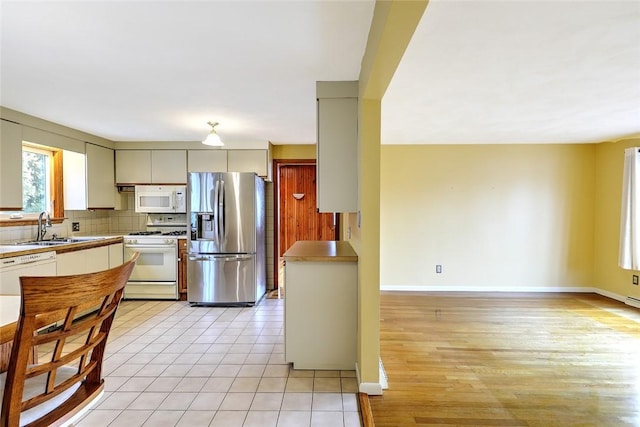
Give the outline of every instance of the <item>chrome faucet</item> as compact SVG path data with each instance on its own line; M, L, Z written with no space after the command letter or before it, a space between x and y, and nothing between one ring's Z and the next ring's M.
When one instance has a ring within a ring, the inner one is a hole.
M52 227L50 216L48 212L44 211L39 214L38 221L38 232L36 240L39 241L43 240L44 237L46 233L46 229L50 227ZM46 219L44 223L43 222L43 216L46 215Z

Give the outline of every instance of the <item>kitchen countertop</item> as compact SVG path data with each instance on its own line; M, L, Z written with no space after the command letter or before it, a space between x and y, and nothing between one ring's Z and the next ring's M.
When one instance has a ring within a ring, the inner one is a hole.
M64 253L104 246L115 244L123 242L123 236L106 236L92 240L84 241L80 242L66 243L58 245L47 246L29 245L0 244L0 259L37 253L54 251L59 254Z
M347 241L297 241L285 252L284 257L285 261L294 261L321 262L325 261L334 262L357 262L358 258L356 253Z

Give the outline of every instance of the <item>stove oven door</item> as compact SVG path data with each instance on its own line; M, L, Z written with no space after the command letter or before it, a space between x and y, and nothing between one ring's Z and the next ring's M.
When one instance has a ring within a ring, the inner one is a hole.
M134 298L149 299L178 299L177 286L177 244L139 244L125 243L124 250L124 256L127 260L137 251L140 255L132 272L124 292L124 297L130 299Z

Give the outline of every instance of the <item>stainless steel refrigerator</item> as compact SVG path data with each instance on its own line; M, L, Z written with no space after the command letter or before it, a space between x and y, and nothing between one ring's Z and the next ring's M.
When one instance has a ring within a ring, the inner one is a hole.
M187 283L187 299L191 304L213 305L254 304L262 298L266 289L265 192L263 179L252 173L241 173L235 172L223 173L193 172L188 174L187 198L188 202L188 216L190 220L190 232L188 236Z

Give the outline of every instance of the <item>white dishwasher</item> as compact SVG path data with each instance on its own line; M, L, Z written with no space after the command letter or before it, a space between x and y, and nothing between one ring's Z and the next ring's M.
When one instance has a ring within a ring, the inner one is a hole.
M56 251L49 251L47 252L37 253L6 258L0 259L0 295L20 295L20 287L19 276L56 276Z

